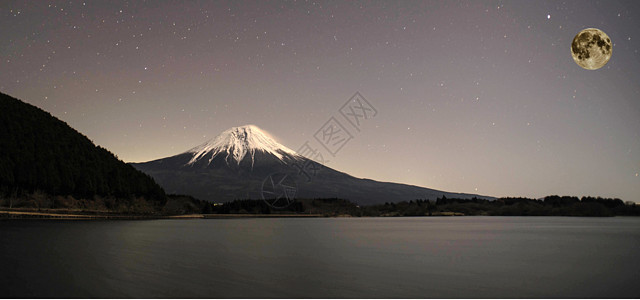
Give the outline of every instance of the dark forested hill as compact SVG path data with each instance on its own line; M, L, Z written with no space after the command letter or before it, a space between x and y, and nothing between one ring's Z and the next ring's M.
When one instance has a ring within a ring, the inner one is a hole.
M120 199L143 198L155 207L163 205L166 200L164 192L149 176L120 161L117 157L105 149L95 145L86 137L50 114L36 107L4 94L0 93L0 197L11 195L37 192L52 195L72 196L78 199L92 199L97 196Z

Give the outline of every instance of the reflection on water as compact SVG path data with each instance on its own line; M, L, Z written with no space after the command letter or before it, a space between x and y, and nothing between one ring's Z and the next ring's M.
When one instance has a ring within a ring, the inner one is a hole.
M590 297L611 298L640 297L640 287L636 284L640 276L640 218L482 217L431 217L421 218L168 220L136 221L30 221L22 220L0 221L0 285L3 297L53 297L218 298L252 297L307 298L359 297L412 298L501 298Z

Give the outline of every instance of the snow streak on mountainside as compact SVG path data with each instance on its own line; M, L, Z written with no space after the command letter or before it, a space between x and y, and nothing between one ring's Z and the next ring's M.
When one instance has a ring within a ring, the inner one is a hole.
M187 164L191 165L202 159L208 158L208 165L218 155L225 155L225 160L229 165L229 159L235 160L238 165L248 153L251 157L251 162L253 166L255 151L259 151L270 154L276 157L281 161L285 163L284 158L287 157L296 159L303 158L292 150L275 141L265 132L255 125L244 125L246 126L235 127L228 129L209 141L186 152L193 155L191 159Z

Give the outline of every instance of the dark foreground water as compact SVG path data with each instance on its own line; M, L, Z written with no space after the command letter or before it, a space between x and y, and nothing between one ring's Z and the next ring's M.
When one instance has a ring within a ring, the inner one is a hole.
M271 297L298 298L338 297L439 298L541 298L550 297L611 298L640 297L640 218L484 217L429 217L431 218L277 219L107 221L0 221L0 288L2 297L163 298Z

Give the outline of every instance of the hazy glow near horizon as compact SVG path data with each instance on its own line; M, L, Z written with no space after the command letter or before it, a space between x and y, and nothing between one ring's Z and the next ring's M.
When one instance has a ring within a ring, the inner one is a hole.
M406 183L444 190L497 196L594 195L640 201L640 27L640 3L636 1L590 3L585 1L387 2L264 2L183 3L112 1L63 2L5 1L0 4L0 90L52 113L126 161L146 161L185 152L233 126L254 124L273 134L280 143L295 150L317 132L357 90L377 109L377 116L363 123L348 143L335 156L325 153L329 166L359 177ZM613 56L606 66L594 72L576 66L569 51L574 34L589 26L602 29L613 41Z

